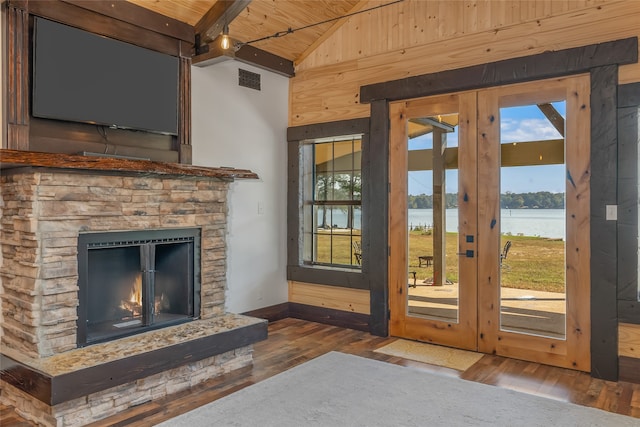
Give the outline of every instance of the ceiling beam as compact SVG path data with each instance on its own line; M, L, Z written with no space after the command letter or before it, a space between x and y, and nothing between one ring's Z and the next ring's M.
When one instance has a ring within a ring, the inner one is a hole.
M196 66L202 67L231 59L235 59L242 62L292 78L295 74L293 62L289 60L250 45L243 45L238 49L230 49L224 50L220 47L220 43L216 40L201 47L200 53L192 58L192 64ZM232 39L232 45L236 42Z
M129 2L120 1L114 2L103 2L84 0L63 0L63 3L70 4L106 16L155 32L173 37L186 42L193 43L194 39L194 29L191 25L163 15ZM52 2L39 2L44 9L58 7ZM28 2L30 8L35 2ZM66 11L62 13L68 13L68 9Z
M565 135L565 120L552 104L548 103L536 105L559 133L563 138Z
M205 44L215 39L218 35L222 33L225 24L229 25L251 2L251 0L217 0L213 5L203 16L195 26L195 34L199 37L200 43Z
M449 133L454 132L455 128L455 125L452 125L445 122L441 122L432 118L427 117L425 118L414 118L409 120L413 122L425 126L437 127Z

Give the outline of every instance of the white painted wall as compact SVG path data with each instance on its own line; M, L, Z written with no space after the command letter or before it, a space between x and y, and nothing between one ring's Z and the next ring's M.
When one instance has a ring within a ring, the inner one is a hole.
M229 205L226 309L230 312L240 313L285 302L288 297L286 277L286 200L287 186L286 131L288 119L288 78L235 61L231 60L202 68L192 66L192 128L193 164L204 166L225 166L249 169L259 174L260 180L238 180L231 184L228 201ZM261 74L261 91L238 86L238 68Z

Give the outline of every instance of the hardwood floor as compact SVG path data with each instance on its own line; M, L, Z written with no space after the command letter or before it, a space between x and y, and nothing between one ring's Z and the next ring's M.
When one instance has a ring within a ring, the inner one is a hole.
M486 355L465 372L426 364L373 352L374 350L395 340L395 338L382 338L373 336L368 333L289 318L274 322L269 325L269 339L254 345L254 363L252 367L248 367L209 381L193 389L175 394L170 397L140 405L116 416L91 424L92 427L113 426L150 426L191 410L272 376L327 352L334 350L406 366L410 366L442 375L460 377L464 379L606 410L635 417L640 419L640 384L620 382L616 383L591 378L585 373L490 355ZM32 425L19 417L11 409L0 405L0 423L3 427Z

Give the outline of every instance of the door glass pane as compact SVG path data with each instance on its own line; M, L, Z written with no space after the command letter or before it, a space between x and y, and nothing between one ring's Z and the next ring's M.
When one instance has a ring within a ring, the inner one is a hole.
M565 254L566 231L565 210L565 178L566 174L564 133L566 113L564 101L504 108L500 108L501 152L500 199L501 208L500 223L501 240L500 245L500 272L501 330L565 339L566 335L566 315Z
M457 151L458 147L458 113L409 120L408 163L408 268L408 287L407 310L410 315L458 323L458 273L459 269L458 256L458 213L457 209L458 177Z

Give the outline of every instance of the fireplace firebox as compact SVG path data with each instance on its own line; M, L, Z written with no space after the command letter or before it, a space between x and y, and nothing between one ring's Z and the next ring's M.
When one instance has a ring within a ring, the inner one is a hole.
M79 347L127 336L196 319L199 315L200 299L200 228L154 230L79 234L78 240L78 282L79 286L78 329L77 334Z

